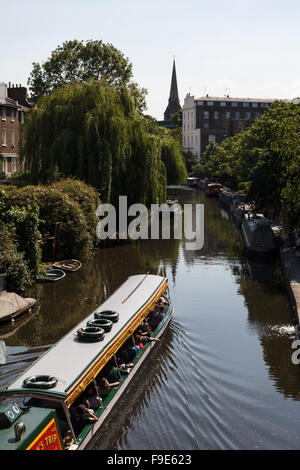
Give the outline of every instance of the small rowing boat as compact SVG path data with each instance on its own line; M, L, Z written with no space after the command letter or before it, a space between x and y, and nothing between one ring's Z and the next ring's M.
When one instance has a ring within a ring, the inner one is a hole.
M62 279L66 276L66 274L63 270L59 269L49 269L51 270L47 270L45 274L39 276L35 279L39 282L54 282L58 281Z
M55 261L57 262L53 263L53 267L56 268L60 269L66 272L74 272L80 269L82 265L81 262L75 259L71 259L69 260Z

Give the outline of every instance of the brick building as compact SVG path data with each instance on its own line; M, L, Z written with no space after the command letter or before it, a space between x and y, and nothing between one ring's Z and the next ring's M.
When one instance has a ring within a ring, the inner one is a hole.
M259 118L268 106L276 100L272 99L233 98L228 96L224 97L212 97L206 96L195 99L193 95L187 94L184 101L182 121L182 137L183 151L192 153L200 158L202 153L210 142L214 142L220 144L223 140L240 132L252 124L255 118Z
M20 129L23 122L25 114L32 106L28 99L26 87L16 86L8 86L4 83L0 83L0 127L2 170L2 177L8 177L20 169L19 154L19 145Z

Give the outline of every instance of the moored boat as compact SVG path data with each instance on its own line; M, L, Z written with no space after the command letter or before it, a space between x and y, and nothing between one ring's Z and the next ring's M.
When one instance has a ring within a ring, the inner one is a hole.
M75 259L71 259L67 260L63 260L54 262L53 265L54 268L60 269L66 272L74 272L80 269L82 265L81 262Z
M254 210L255 210L254 204L250 204L244 203L243 202L233 207L232 208L232 213L231 211L232 218L236 225L240 228L243 221L248 220L255 217L260 217L260 215L255 214Z
M20 315L29 310L37 303L36 299L30 298L24 298L13 292L2 291L0 294L0 323L10 321Z
M262 256L273 255L277 251L277 247L274 236L273 232L267 219L261 218L253 218L253 219L244 221L241 226L241 231L244 244L246 250L249 254L253 254Z
M41 282L55 282L63 279L66 275L66 274L63 270L55 268L56 269L50 269L45 272L47 273L37 276L36 281Z
M222 187L222 185L221 184L212 182L213 183L209 183L206 185L205 192L206 196L211 197L217 197L219 192Z
M146 274L129 277L104 303L76 326L0 393L0 450L16 450L61 449L80 450L86 448L120 398L143 363L157 346L157 342L166 329L172 317L174 309L168 296L168 281L164 277ZM98 399L102 395L102 403L95 407L95 420L81 422L79 427L80 406L93 386ZM125 352L125 346L139 349L130 362L131 371L121 364L113 369L112 364L118 364L117 355ZM99 383L113 371L118 374L118 383L103 396L99 391ZM144 344L137 346L137 333L146 320L152 314L151 332L146 335ZM105 331L98 327L96 320L102 317L113 324ZM156 313L152 313L158 302L162 302L159 307L160 315L158 323L154 321ZM89 337L86 341L81 336L85 331Z
M198 187L199 179L200 178L194 177L188 177L187 180L187 185L193 188L197 188Z
M243 199L242 195L227 188L221 188L218 193L218 196L221 202L223 202L227 207L231 209L231 208L236 206L241 203Z

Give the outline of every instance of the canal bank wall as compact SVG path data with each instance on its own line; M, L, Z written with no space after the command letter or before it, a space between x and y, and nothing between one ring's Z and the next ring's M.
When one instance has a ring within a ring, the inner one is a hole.
M280 256L284 274L293 311L297 323L300 323L300 259L297 259L295 250L291 249L281 250L280 252Z

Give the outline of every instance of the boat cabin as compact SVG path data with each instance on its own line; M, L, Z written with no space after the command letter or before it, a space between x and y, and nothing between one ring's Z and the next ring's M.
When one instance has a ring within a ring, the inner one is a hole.
M210 183L206 185L205 192L207 196L217 196L219 192L222 187L222 185L218 183Z

